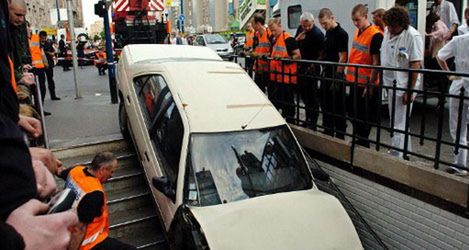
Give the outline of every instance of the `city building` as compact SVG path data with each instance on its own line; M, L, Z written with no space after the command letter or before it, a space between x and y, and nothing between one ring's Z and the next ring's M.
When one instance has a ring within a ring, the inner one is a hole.
M26 19L31 25L32 30L35 34L36 33L42 29L51 26L50 11L50 1L44 0L30 0L26 2L27 6L27 12Z
M57 13L57 4L56 6L57 2L59 7L60 13L60 19L61 21L68 20L67 11L67 1L65 0L47 0L49 1L51 6L50 5L51 24L56 25L58 20ZM82 4L82 0L75 0L71 2L73 3L74 22L75 26L76 27L84 27L83 8ZM35 0L38 1L48 1L46 0Z
M100 34L104 29L103 21L101 20L97 20L89 26L88 34L90 38L92 38L96 35L98 35L99 37Z

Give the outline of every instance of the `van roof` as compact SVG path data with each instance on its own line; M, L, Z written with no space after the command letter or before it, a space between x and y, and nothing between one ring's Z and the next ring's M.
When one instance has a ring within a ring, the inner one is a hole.
M239 65L221 60L215 60L211 55L219 56L210 49L205 50L195 46L159 46L150 45L146 50L139 46L138 51L151 51L156 57L142 56L145 60L132 66L130 70L132 76L141 75L146 73L163 75L171 90L174 99L179 99L189 122L190 132L216 132L237 131L245 129L256 129L276 126L285 124L284 120L265 95ZM183 60L167 60L157 57L162 54L166 55L168 51L176 52L170 58L175 59L174 55L182 55ZM192 59L185 55L200 55L200 57ZM202 52L208 60L201 60ZM132 46L127 52L134 53ZM164 48L165 52L159 53Z

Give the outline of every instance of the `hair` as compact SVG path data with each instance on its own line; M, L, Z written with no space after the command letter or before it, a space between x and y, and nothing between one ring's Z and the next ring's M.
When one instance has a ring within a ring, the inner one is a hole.
M269 26L273 24L275 24L281 26L281 19L279 18L271 18L268 23Z
M312 13L308 12L304 12L300 17L300 21L303 21L314 22L314 15Z
M386 10L382 8L379 8L375 10L372 12L372 15L374 15L378 16L382 18L384 15L386 11Z
M46 36L47 38L47 32L43 30L42 29L39 33L39 36Z
M254 23L260 23L261 25L265 25L265 19L263 15L258 13L254 15L253 19Z
M328 8L322 8L319 13L318 18L323 19L321 18L329 17L329 18L333 16L333 15L332 11Z
M385 12L385 15L383 16L383 20L386 25L394 27L397 26L407 29L408 28L410 24L410 20L409 15L406 9L402 7L398 6L392 8Z
M109 152L100 152L102 153L98 153L93 159L90 166L92 170L98 171L103 165L106 165L110 163L115 160L116 160L116 158L113 153Z
M464 18L469 17L469 7L465 7L467 8L464 10Z
M368 14L368 10L367 6L366 6L363 4L357 4L352 10L352 15L354 15L358 13L363 16L367 15Z
M439 20L440 20L440 16L434 12L430 12L427 16L426 18L426 22L429 24L433 25L435 23Z
M63 34L61 34L60 37L63 38L66 36Z
M8 2L10 6L13 6L18 8L25 9L26 11L27 7L25 0L9 0Z

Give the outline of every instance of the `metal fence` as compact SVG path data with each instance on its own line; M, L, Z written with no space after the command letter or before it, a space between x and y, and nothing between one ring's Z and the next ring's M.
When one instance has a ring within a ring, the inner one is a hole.
M464 83L456 93L448 94L448 87L451 82L447 77L456 78L469 77L469 73L460 73L423 69L408 69L352 64L344 64L320 61L294 60L281 59L277 61L284 65L298 64L298 72L285 72L284 67L279 71L268 70L263 72L258 70L263 67L256 66L261 59L245 57L235 57L233 61L247 66L246 70L266 93L271 101L281 112L288 122L313 129L343 139L351 138L353 163L353 151L357 145L371 146L377 150L385 149L405 159L412 156L424 161L432 163L435 169L439 169L441 165L450 166L467 170L466 163L457 165L451 160L450 151L456 154L463 154L462 150L469 150L465 138L456 140L448 136L449 103L453 103L453 117L457 113L456 120L458 125L452 126L457 139L466 134L468 118L466 119L469 100ZM409 82L413 74L421 78L421 88L412 88L410 83L405 87L399 86L395 80L391 83L383 81L384 71L397 73L403 76L407 75ZM359 69L376 70L379 74L377 83L357 83ZM355 72L354 81L346 81L342 74L335 74L338 67L346 67ZM400 105L401 97L406 94L417 97L411 105ZM416 138L421 147L425 146L425 150L411 150L410 138ZM419 112L418 117L412 117L413 106L418 105L423 112ZM375 131L369 138L360 136L369 127ZM284 84L290 77L296 77L298 84ZM352 124L353 129L349 130L343 127L343 122ZM261 58L269 65L273 58ZM322 123L317 122L315 116L322 116ZM388 141L397 141L401 139L398 146ZM403 122L395 119L404 118ZM423 110L430 107L430 111Z

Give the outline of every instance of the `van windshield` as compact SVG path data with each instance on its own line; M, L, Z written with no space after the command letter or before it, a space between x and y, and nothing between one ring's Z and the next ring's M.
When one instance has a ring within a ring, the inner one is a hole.
M208 44L223 44L227 43L226 41L221 35L217 34L209 34L205 37Z
M220 133L192 134L190 140L189 152L187 162L187 168L185 192L185 200L188 205L199 206L206 206L237 201L254 197L289 191L303 190L312 188L312 179L303 156L290 131L285 125L268 129Z

